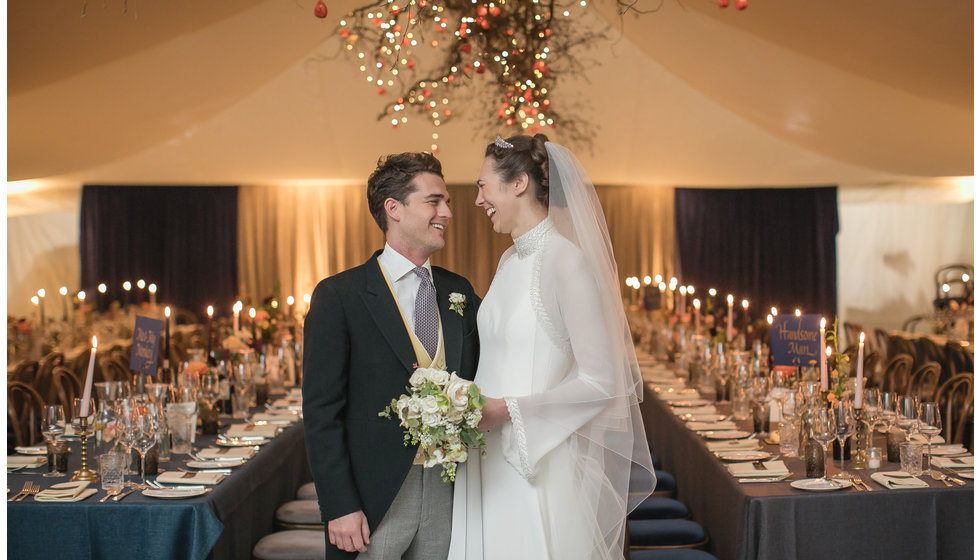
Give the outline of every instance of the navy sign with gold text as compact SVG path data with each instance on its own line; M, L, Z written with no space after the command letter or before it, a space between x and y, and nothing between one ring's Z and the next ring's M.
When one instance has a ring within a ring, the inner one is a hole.
M773 366L798 366L807 367L812 360L816 366L819 362L820 343L819 338L819 327L820 315L810 314L800 316L780 314L774 318L770 331L770 346L773 356Z
M130 369L150 375L155 375L160 342L160 332L163 324L161 320L136 315L135 322L131 355Z

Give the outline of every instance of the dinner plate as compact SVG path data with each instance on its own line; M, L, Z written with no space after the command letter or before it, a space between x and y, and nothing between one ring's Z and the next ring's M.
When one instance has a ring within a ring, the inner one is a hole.
M751 432L739 430L718 430L716 431L711 431L701 432L702 436L707 439L718 440L728 440L746 438L750 436Z
M826 491L834 491L844 489L850 487L853 483L848 480L836 480L828 481L823 478L810 478L793 481L789 484L796 489L811 491L821 492Z
M691 399L689 400L668 400L667 403L669 406L676 407L698 407L710 404L712 402L704 399Z
M932 455L937 456L954 455L963 454L968 452L961 444L950 444L948 445L934 445L932 448Z
M764 460L771 457L771 453L759 450L749 450L739 451L722 451L715 453L719 458L726 461L745 461Z
M47 454L46 448L26 447L20 447L15 449L16 453L23 455L34 455L38 456Z
M161 489L147 488L141 492L144 496L162 499L185 499L200 496L209 493L211 488L197 489Z
M247 461L236 459L226 459L224 460L194 461L188 461L186 464L187 467L197 469L225 469L238 467L244 464Z
M227 440L217 439L214 444L221 447L245 447L258 446L266 444L270 441L269 439L251 440L246 441L233 439Z

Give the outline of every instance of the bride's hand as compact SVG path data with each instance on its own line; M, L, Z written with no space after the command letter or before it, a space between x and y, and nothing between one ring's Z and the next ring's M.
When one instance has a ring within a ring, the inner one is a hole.
M510 417L508 409L504 400L497 398L488 398L482 410L482 418L479 425L479 429L485 433L490 431L504 423L510 421Z

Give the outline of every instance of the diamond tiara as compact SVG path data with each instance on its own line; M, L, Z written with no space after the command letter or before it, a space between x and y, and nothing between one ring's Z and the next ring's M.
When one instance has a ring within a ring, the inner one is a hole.
M513 149L514 147L513 143L508 142L498 135L494 143L497 147L508 149Z

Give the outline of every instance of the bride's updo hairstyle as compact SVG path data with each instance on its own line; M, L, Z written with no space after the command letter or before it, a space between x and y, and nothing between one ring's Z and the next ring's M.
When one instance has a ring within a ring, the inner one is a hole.
M514 136L504 140L498 137L497 141L488 145L484 154L494 159L493 169L504 182L515 181L521 173L526 173L533 185L535 197L538 202L547 207L549 202L549 182L548 169L549 163L545 143L549 141L546 135L537 133L534 137L524 136Z

